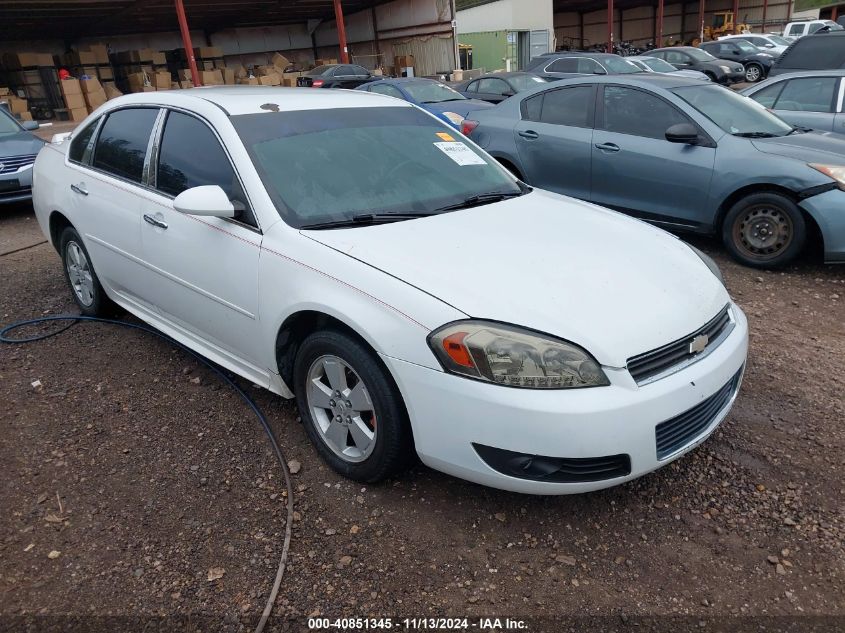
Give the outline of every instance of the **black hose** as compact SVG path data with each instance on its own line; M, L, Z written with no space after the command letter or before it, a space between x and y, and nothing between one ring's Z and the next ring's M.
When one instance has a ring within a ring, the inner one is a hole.
M255 401L228 375L219 367L181 343L149 326L113 319L80 315L56 315L20 321L4 326L0 331L0 343L11 344L20 344L40 341L64 332L78 323L85 321L111 324L142 331L152 334L178 348L186 352L213 372L236 392L257 417L271 444L275 455L283 471L287 492L287 519L281 559L269 598L254 633L261 633L272 610L284 572L288 555L292 533L293 513L293 488L286 458L265 416ZM22 338L9 337L8 333L22 327L44 323L70 321L65 327L43 334Z

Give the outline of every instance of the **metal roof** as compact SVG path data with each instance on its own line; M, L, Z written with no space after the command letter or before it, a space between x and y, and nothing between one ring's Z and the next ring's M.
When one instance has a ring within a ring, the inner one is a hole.
M0 41L12 41L59 38L72 42L83 37L174 31L178 30L174 0L0 0ZM333 0L183 0L191 29L212 32L226 28L301 23L311 20L334 20ZM343 11L347 15L384 3L388 0L343 0Z

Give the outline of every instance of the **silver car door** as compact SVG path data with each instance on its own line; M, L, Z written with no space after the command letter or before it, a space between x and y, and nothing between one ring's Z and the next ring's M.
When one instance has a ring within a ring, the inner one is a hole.
M776 114L791 124L825 131L833 131L835 111L839 94L840 77L804 77L789 79L774 104L774 110Z

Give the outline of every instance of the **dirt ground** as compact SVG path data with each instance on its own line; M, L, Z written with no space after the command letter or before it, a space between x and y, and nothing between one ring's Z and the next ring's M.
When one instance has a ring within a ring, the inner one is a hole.
M721 264L731 293L749 316L752 346L743 388L730 416L708 442L672 465L626 485L593 494L551 498L520 496L467 483L419 466L392 483L361 487L328 471L309 444L292 404L245 383L269 418L288 456L302 465L294 477L296 511L290 561L276 605L272 629L307 630L306 616L349 617L489 616L526 618L529 631L644 630L765 630L845 631L845 450L845 267L823 266L807 258L782 273L759 272L732 263L715 241L695 240ZM250 630L268 597L281 551L285 514L280 472L257 422L237 396L189 356L144 333L98 324L81 324L50 340L23 346L0 346L0 630L69 630L73 621L86 630L106 621L111 630L151 630L151 623L166 623L162 630ZM75 311L57 255L48 244L15 250L42 241L30 207L0 211L0 253L16 251L0 257L0 322Z

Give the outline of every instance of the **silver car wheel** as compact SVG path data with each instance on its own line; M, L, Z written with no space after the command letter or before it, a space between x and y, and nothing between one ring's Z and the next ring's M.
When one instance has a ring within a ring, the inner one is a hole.
M758 66L754 65L749 65L746 69L745 75L748 82L755 82L759 80L761 76L761 70Z
M66 267L70 283L77 298L83 305L87 307L91 306L94 300L94 283L90 265L83 249L75 241L69 241L66 246Z
M372 400L365 384L356 371L345 360L333 355L324 355L316 359L309 368L306 392L307 403L320 438L334 453L347 462L355 463L364 461L370 456L376 446L377 432L376 419Z

